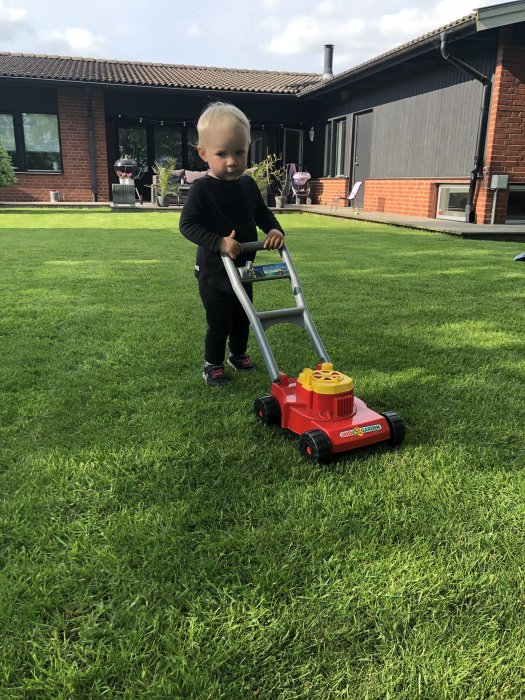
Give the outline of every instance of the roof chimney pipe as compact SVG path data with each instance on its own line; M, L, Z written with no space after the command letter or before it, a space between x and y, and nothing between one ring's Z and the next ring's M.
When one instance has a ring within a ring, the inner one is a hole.
M324 44L324 62L323 79L328 80L333 78L333 58L334 44Z

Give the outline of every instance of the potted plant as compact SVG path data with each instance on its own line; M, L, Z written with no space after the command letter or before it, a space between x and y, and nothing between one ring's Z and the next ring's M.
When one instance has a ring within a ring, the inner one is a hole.
M275 197L276 208L285 208L289 185L289 170L288 165L284 163L280 166L278 166L274 163L271 170L271 179L277 193Z
M176 158L168 157L156 162L152 165L152 170L155 177L154 187L156 187L157 203L159 207L167 207L169 203L167 198L170 196L178 197L179 191L179 186L175 181L173 172L176 165Z
M258 163L254 163L251 167L246 170L246 174L250 175L256 182L261 192L264 201L267 202L268 194L270 183L270 169L275 156L268 154L266 158Z
M289 183L288 168L286 164L279 165L281 159L275 154L268 154L264 160L255 164L246 171L257 183L266 202L270 188L277 190L276 201L276 206L280 208L284 208L287 197L287 191Z

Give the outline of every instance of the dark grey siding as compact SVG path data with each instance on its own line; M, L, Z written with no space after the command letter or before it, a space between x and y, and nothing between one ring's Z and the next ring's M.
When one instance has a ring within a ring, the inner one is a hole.
M379 106L374 109L374 137L372 142L370 178L423 177L459 177L468 175L472 166L475 148L482 89L478 81L465 83L418 95Z
M473 162L481 103L482 85L467 74L444 60L437 46L426 54L352 84L338 87L338 101L333 94L326 98L322 113L326 119L347 115L351 126L354 114L373 108L373 131L371 147L370 178L435 177L464 177L469 175ZM450 44L449 51L491 78L495 69L498 41L498 32L482 32L474 38ZM349 153L348 164L353 161Z

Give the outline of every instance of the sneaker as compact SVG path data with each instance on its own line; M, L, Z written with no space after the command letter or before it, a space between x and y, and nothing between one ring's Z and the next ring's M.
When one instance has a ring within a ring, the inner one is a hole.
M253 371L256 367L249 356L245 354L241 355L237 355L229 354L227 362L234 370L244 372L248 372Z
M224 371L224 365L205 365L203 373L203 377L205 381L208 386L217 387L223 386L225 384L229 381Z

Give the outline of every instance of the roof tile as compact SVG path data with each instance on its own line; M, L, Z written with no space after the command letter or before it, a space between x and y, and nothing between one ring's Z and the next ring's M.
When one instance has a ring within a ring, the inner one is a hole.
M92 82L111 85L135 85L172 88L192 88L196 89L296 95L305 88L313 86L323 81L319 74L252 70L120 61L89 58L53 56L16 53L0 53L0 77L55 80L59 81Z

